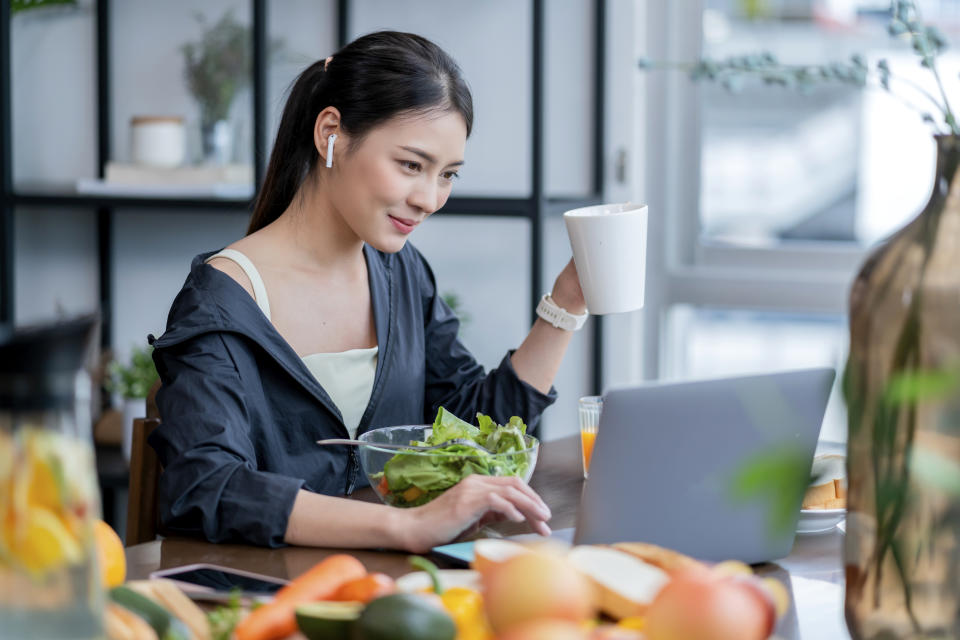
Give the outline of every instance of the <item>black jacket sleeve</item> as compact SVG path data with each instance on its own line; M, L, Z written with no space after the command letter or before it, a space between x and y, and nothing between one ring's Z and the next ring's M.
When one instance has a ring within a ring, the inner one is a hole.
M156 400L163 420L149 439L164 469L159 481L158 502L163 530L172 533L201 534L212 542L241 541L264 546L281 547L295 497L304 481L294 478L258 470L256 453L249 434L249 417L245 406L242 383L222 336L216 333L207 333L177 344L154 349L154 359L163 383Z
M438 292L434 275L425 259L418 254L422 267L421 294L424 307L426 364L425 421L432 424L440 405L469 422L473 422L476 412L485 413L501 423L506 423L512 415L520 416L534 434L542 412L557 399L556 391L553 387L547 395L518 378L510 359L512 351L508 352L499 365L487 373L458 338L459 320Z

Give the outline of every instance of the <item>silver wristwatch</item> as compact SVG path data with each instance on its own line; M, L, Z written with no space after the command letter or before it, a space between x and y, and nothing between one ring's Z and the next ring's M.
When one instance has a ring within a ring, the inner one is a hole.
M536 314L554 327L568 331L575 331L580 329L584 324L589 316L589 312L579 315L573 314L556 304L549 293L543 295L536 308Z

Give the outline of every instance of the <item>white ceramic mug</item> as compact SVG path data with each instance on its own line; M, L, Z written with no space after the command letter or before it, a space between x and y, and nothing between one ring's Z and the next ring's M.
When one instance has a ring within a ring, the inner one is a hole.
M131 158L134 164L163 168L172 168L180 166L185 159L186 139L183 118L176 116L136 116L131 119Z
M627 203L598 205L571 210L563 214L579 278L589 313L594 314L606 314L632 311L642 308L644 301L647 225L648 210L646 205Z

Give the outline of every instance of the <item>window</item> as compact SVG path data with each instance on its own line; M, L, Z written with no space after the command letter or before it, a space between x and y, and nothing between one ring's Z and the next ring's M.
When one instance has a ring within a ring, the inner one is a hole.
M907 106L906 102L927 111L933 107L911 82L938 96L931 73L920 66L908 43L891 38L887 32L889 1L868 0L848 2L744 2L740 0L706 0L702 14L701 55L713 59L769 51L784 63L821 65L839 61L848 62L854 54L862 54L869 67L886 58L893 74L894 98L873 81L866 90L836 83L819 83L805 96L793 89L746 84L740 93L731 93L715 82L701 84L701 181L699 219L703 241L729 245L768 246L798 241L849 242L867 246L900 227L918 212L929 196L936 150L920 114ZM921 2L925 20L945 25L947 32L960 9L957 2ZM956 90L960 58L948 53L937 62L948 87Z
M766 312L739 309L733 310L677 305L668 310L664 336L663 377L676 379L705 378L812 367L835 367L839 372L821 432L821 439L837 441L844 438L846 414L839 392L839 373L842 369L848 349L846 317L830 314Z
M832 363L840 370L845 359L847 298L851 283L870 248L916 214L928 198L935 160L931 133L918 115L882 89L861 90L837 84L817 86L807 95L777 86L744 87L741 93L728 93L719 85L691 82L685 73L639 72L638 124L644 132L645 161L636 198L649 203L651 214L648 254L647 304L640 327L643 378L687 378ZM809 0L703 0L680 3L661 1L644 3L642 55L656 61L687 61L769 51L786 63L846 61L860 52L871 66L886 58L893 72L934 92L907 43L896 42L886 33L888 0L813 1ZM945 0L920 1L924 21L935 23L951 40L960 26L960 2ZM946 55L937 60L951 101L960 106L960 56ZM844 438L842 403L834 397L823 432L830 439ZM919 104L922 98L907 89L900 94Z

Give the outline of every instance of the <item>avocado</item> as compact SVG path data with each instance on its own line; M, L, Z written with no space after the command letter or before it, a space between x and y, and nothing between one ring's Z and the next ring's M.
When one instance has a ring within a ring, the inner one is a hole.
M356 602L334 602L322 601L305 604L297 607L295 612L298 629L310 640L350 640L353 626L363 610L363 604Z
M365 608L354 626L353 640L454 640L457 630L453 620L442 608L429 602L420 595L401 593L382 597L372 601Z

